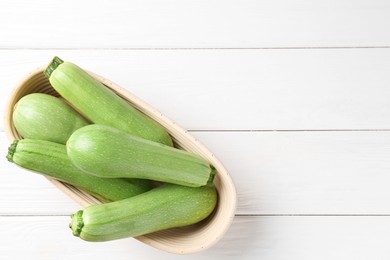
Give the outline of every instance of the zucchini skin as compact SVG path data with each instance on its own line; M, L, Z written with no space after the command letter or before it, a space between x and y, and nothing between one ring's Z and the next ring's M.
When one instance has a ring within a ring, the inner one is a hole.
M174 227L180 227L194 224L204 219L210 215L216 206L217 200L217 193L215 187L211 184L196 188L182 186L171 184L165 184L144 193L125 200L97 205L93 205L79 211L71 216L72 220L69 226L72 229L73 235L78 236L84 240L94 242L99 242L138 236Z
M99 177L108 178L138 178L170 183L193 187L197 187L205 185L213 180L215 172L213 167L206 161L198 155L134 136L112 127L101 125L92 124L79 129L74 132L69 139L66 145L68 155L74 165L86 172Z
M112 126L134 135L150 140L168 145L173 146L172 139L166 130L159 124L135 108L126 101L93 77L81 68L74 64L69 62L64 62L56 56L45 71L45 75L49 76L49 80L54 89L63 97L72 104L88 118L94 123Z
M88 124L89 124L82 116L66 103L58 98L47 94L39 93L32 93L21 98L15 105L13 113L13 122L18 132L25 138L46 140L63 144L65 144L67 140L74 131Z
M20 140L15 140L10 146L8 150L7 159L12 162L22 167L53 178L83 189L93 195L109 202L128 198L150 190L152 186L150 182L145 180L127 179L105 179L97 177L84 173L73 165L67 155L65 145L60 144L43 140L25 139Z

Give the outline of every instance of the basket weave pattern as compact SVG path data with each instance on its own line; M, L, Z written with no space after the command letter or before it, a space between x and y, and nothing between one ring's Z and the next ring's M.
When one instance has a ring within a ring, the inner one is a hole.
M198 154L207 160L216 168L217 172L214 182L218 191L218 203L216 208L212 215L205 220L197 224L186 227L169 229L142 236L135 238L142 242L154 247L168 252L180 254L188 254L198 252L206 249L210 247L220 240L231 224L234 217L236 205L236 191L232 180L227 171L218 159L196 139L186 131L156 110L132 94L110 81L96 74L89 73L95 78L111 89L138 109L165 127L172 137L176 147ZM9 98L4 119L4 124L7 135L10 141L22 138L15 128L12 121L12 114L14 106L20 98L28 94L33 93L46 93L55 96L59 96L57 92L53 89L48 80L43 74L44 66L30 73L18 84ZM54 185L82 206L84 207L92 204L101 203L101 201L84 191L73 186L48 178Z

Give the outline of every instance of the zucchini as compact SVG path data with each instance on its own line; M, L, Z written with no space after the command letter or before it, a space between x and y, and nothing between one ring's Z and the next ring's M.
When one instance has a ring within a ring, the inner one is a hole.
M145 193L120 201L97 205L93 205L79 211L71 216L72 220L69 226L72 229L73 235L77 236L84 240L94 242L106 241L130 237L134 237L170 228L190 225L198 222L204 219L211 214L216 205L217 199L217 193L214 185L208 185L198 188L194 188L170 184L164 184Z
M39 93L32 93L21 98L15 105L13 113L13 122L17 131L25 138L46 140L65 144L70 135L77 129L88 124L86 120L71 107L63 101L56 97L47 94Z
M158 123L135 108L115 93L75 64L63 61L56 56L44 71L54 89L63 97L76 107L77 109L94 123L112 126L134 135L150 140L168 145L173 146L172 139L166 130Z
M25 139L21 140L15 140L10 146L8 150L7 159L12 162L22 167L39 173L75 186L83 189L93 195L106 201L115 201L134 196L149 190L153 187L148 180L124 179L105 179L86 174L72 164L67 155L65 145L60 144L43 140Z
M206 161L198 155L131 135L112 127L101 125L92 124L79 129L74 132L68 140L67 145L67 152L69 157L75 166L86 172L99 177L112 178L139 178L171 183L193 187L203 186L212 181L216 170Z

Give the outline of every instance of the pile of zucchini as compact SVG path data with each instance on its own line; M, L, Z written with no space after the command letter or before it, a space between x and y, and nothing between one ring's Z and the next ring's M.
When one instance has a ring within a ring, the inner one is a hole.
M34 93L24 96L15 106L13 113L13 121L16 129L24 139L13 141L8 150L7 159L22 167L80 188L104 201L103 204L92 205L72 215L70 226L74 235L88 241L105 241L129 237L134 237L170 228L194 224L208 217L215 208L217 201L217 194L213 181L215 173L215 168L198 155L175 148L168 132L159 124L142 113L75 64L54 57L44 72L53 87L62 97L56 97L41 93Z

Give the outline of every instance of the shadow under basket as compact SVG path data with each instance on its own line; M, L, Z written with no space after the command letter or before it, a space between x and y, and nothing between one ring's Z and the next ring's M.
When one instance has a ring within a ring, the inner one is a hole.
M234 217L236 206L236 192L234 184L227 171L221 163L212 153L190 134L172 121L131 93L123 89L114 83L96 74L88 72L95 78L101 82L135 107L165 127L172 137L176 147L198 154L211 163L216 169L216 174L214 182L218 192L218 203L213 213L206 219L196 224L186 227L174 228L136 237L139 241L161 250L172 253L181 254L189 254L199 252L208 249L219 241L223 236L230 226ZM31 93L45 93L56 96L60 95L53 89L48 80L43 73L45 67L40 67L30 73L18 84L9 98L6 108L4 122L5 130L10 141L22 138L13 125L12 114L15 104L24 96ZM85 207L94 204L103 202L82 190L70 185L48 178L54 185L82 206Z

